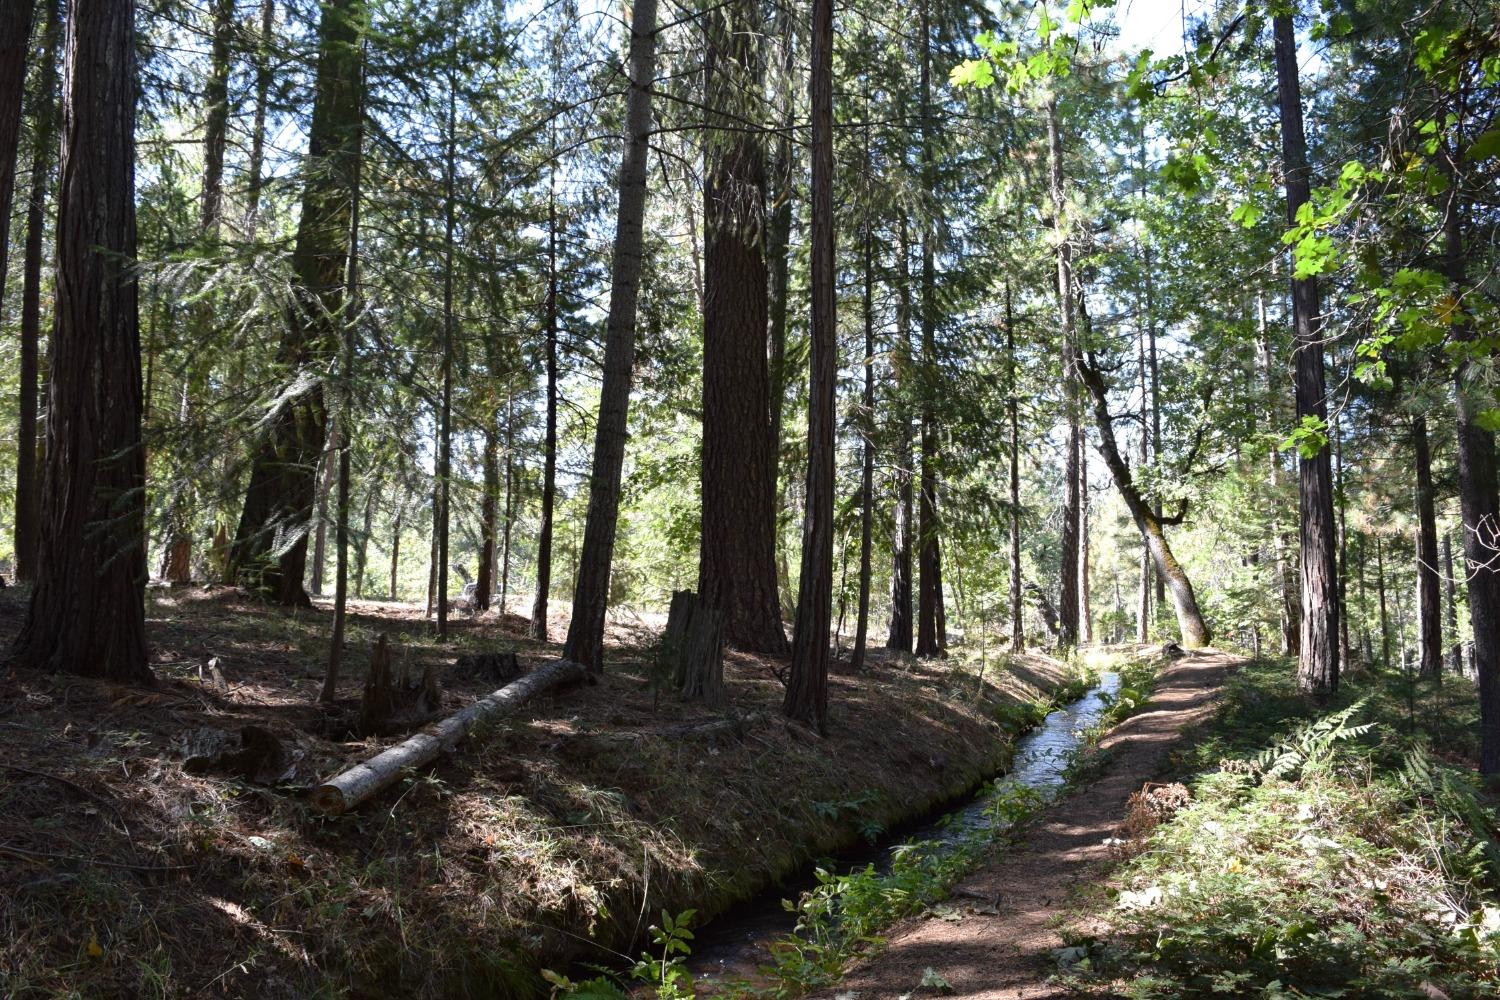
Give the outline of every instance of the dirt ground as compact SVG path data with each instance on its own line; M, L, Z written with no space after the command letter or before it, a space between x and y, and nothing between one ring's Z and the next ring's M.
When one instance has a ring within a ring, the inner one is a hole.
M930 968L952 987L952 996L973 1000L1036 999L1071 995L1065 988L1049 981L1058 968L1052 952L1064 944L1056 928L1069 914L1069 894L1092 883L1113 862L1107 841L1116 835L1130 796L1161 772L1168 756L1193 728L1210 720L1223 679L1241 658L1213 651L1199 651L1164 669L1148 707L1116 727L1101 744L1109 760L1101 778L1075 791L1046 811L1031 829L1022 845L960 883L953 896L964 916L958 921L917 918L897 926L888 934L886 947L870 960L853 968L838 987L822 996L839 1000L885 1000L906 995L937 995L932 988L917 988Z
M879 825L890 826L959 795L1005 765L1020 705L1045 700L1069 678L1068 668L1044 656L998 657L975 651L933 662L873 654L866 674L830 677L831 729L827 740L778 722L785 660L732 653L726 657L727 706L684 703L660 685L651 650L662 624L659 616L620 614L610 625L605 674L596 683L545 695L350 815L331 819L312 812L305 793L316 782L398 739L350 736L348 730L375 637L387 636L398 672L437 671L444 710L454 710L496 685L459 667L463 652L515 651L526 669L557 655L559 646L527 640L521 600L476 619L457 616L449 642L437 643L419 605L354 601L345 674L331 710L316 701L328 648L328 605L297 612L269 608L232 589L151 590L147 632L158 684L149 689L0 669L0 996L445 996L534 996L545 993L537 968L612 961L664 908L712 914ZM246 725L272 733L285 753L280 765L256 776L188 767L190 749L203 730L237 736ZM725 717L757 716L762 722L735 737L683 737L693 723ZM6 648L24 616L24 591L0 590L0 650ZM562 640L566 618L551 621L552 640ZM216 658L223 683L206 666Z

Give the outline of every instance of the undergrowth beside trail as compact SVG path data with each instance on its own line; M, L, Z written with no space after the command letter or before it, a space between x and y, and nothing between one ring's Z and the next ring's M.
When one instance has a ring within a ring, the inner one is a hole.
M842 873L827 859L816 870L816 885L783 905L796 916L795 929L770 945L769 959L752 979L715 983L705 990L689 976L685 961L692 951L694 913L663 914L649 930L653 947L623 974L608 973L576 982L555 972L546 973L556 996L580 1000L621 1000L640 988L660 1000L710 995L725 1000L788 1000L836 982L850 960L882 945L881 931L903 918L929 912L941 919L948 911L943 902L960 880L1007 846L1054 796L998 776L980 791L986 823L948 839L910 840L894 848L887 868L870 864ZM1106 670L1119 672L1121 684L1097 722L1082 733L1078 749L1061 762L1065 788L1088 782L1106 760L1097 746L1103 735L1148 700L1161 661L1128 650L1091 650L1084 655L1075 674L1047 699L1035 699L998 710L1006 730L1018 733L1041 723L1052 709L1082 697Z
M1290 663L1261 659L1231 678L1217 723L1177 764L1191 788L1191 802L1127 850L1133 854L1114 877L1111 897L1058 956L1075 987L1143 999L1203 996L1413 998L1495 997L1500 976L1500 856L1494 797L1479 787L1470 763L1477 706L1469 682L1450 678L1448 690L1415 689L1407 676L1366 673L1347 679L1338 703L1319 710L1296 692Z

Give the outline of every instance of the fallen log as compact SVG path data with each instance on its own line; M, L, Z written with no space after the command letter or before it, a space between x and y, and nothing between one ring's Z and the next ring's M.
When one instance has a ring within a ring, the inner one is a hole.
M568 660L555 660L482 698L424 731L337 775L314 789L311 798L314 808L326 814L339 814L355 807L397 780L404 769L421 766L435 760L443 750L452 747L477 723L509 714L534 697L561 684L586 680L587 670L582 665Z

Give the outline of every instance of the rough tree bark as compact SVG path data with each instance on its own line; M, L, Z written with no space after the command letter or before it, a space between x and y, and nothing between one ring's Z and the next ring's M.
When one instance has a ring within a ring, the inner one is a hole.
M1480 413L1491 405L1473 362L1465 358L1455 371L1458 482L1463 530L1464 565L1480 703L1481 731L1480 772L1490 778L1500 774L1500 494L1494 436L1479 420ZM1461 96L1455 103L1456 134L1443 142L1442 153L1449 184L1442 208L1443 265L1455 299L1460 303L1471 293L1466 252L1468 213L1464 192L1464 153L1462 133L1467 111ZM1461 310L1451 332L1455 341L1467 345L1480 336L1466 311Z
M911 418L908 400L911 392L910 298L909 245L904 215L899 218L896 321L897 342L892 353L897 389L892 409L895 420L895 467L893 475L895 490L894 528L892 542L891 608L886 648L904 653L912 653L914 640L913 617L913 454L911 444Z
M71 0L66 21L61 178L57 235L56 321L51 346L37 574L27 617L16 639L11 664L17 667L80 673L128 682L151 683L144 628L145 541L144 508L145 455L141 440L142 394L137 285L132 271L136 250L134 185L136 95L134 9L132 0Z
M759 114L760 3L756 0L735 0L704 15L705 100L709 127L705 132L703 197L705 229L701 489L702 504L698 600L726 614L725 638L733 645L758 652L782 653L786 650L776 580L776 518L777 452L761 420L772 404L767 358L768 284L763 228L766 183L764 150L759 135L742 127Z
M1336 693L1339 680L1339 606L1332 471L1327 446L1299 459L1299 492L1302 599L1298 684L1303 690L1324 699ZM1294 28L1290 13L1273 18L1283 163L1289 224L1295 224L1299 208L1310 200L1310 170L1307 159ZM1295 393L1298 422L1310 417L1326 425L1327 411L1319 295L1316 278L1292 279L1294 334Z
M1163 530L1164 518L1159 518L1152 507L1143 497L1134 481L1127 462L1118 447L1108 406L1108 392L1103 375L1095 363L1080 361L1076 368L1080 381L1091 397L1101 453L1120 493L1151 555L1156 573L1164 582L1166 591L1171 597L1178 622L1182 645L1190 649L1206 646L1212 637L1201 614L1191 582L1172 552Z
M359 113L356 138L350 217L349 254L346 264L345 313L339 317L342 337L338 384L339 415L335 425L337 444L336 554L334 604L329 656L319 700L327 704L335 701L343 658L348 596L348 564L352 445L354 436L354 413L353 398L359 305L360 210L363 157L363 81L361 77L357 102ZM369 509L366 505L366 532L368 528Z
M453 299L456 210L456 64L458 56L456 49L451 54L447 73L448 97L444 158L444 242L441 404L436 474L438 478L436 588L437 613L436 636L439 641L447 640L449 608L448 585L451 517L453 367L454 363L455 320Z
M921 338L920 471L918 494L917 560L918 564L916 656L935 657L944 655L946 639L941 621L942 588L938 504L938 431L934 400L938 387L936 352L936 330L937 314L935 261L936 221L928 212L922 216L919 316ZM921 54L919 76L920 175L923 188L930 191L934 187L934 143L931 98L931 28L929 3L925 0L920 5Z
M1079 460L1081 445L1078 382L1078 352L1073 289L1071 245L1067 229L1066 200L1062 160L1063 150L1056 99L1049 99L1045 108L1049 150L1048 160L1057 272L1057 287L1063 342L1064 409L1068 427L1065 445L1064 478L1064 498L1060 544L1061 548L1058 647L1065 651L1077 646L1079 637L1079 537L1080 491Z
M302 206L292 258L297 292L278 347L277 362L293 380L253 455L250 483L231 555L233 578L285 606L306 606L311 604L302 584L316 487L315 469L325 441L327 416L323 384L311 375L338 347L335 317L341 314L350 225L352 174L357 156L360 0L327 0L322 4L314 106L309 135Z
M546 308L546 349L545 426L543 448L543 468L535 588L529 628L529 636L540 643L548 640L548 614L552 569L553 526L556 484L558 377L558 298L556 182L556 139L554 125L551 141L553 154L549 177L548 209L548 285Z
M270 45L274 23L275 0L261 0L259 34L256 40L254 84L255 100L251 130L251 147L248 160L245 227L248 238L254 240L257 231L260 202L264 181L263 171L266 115L270 87L273 76Z
M860 558L856 631L851 658L851 670L857 673L864 668L868 630L872 559L875 448L874 439L874 363L873 238L868 216L865 221L863 256L863 288L862 303L864 334L862 411L860 425L862 439ZM866 133L866 161L869 157L867 128Z
M575 585L571 618L564 656L595 672L602 671L602 646L617 518L634 356L638 292L641 272L647 160L652 115L651 94L655 76L657 0L637 0L632 10L629 52L629 84L619 185L619 206L611 272L611 298L607 320L603 379L591 471L588 508Z
M785 716L811 725L826 733L834 514L837 350L833 184L833 0L813 0L809 82L811 130L811 347L808 420L808 462L798 601L791 662L783 709Z
M59 0L45 0L45 17L40 49L40 65L33 119L33 144L23 261L14 538L14 569L18 581L35 580L38 537L37 429L42 268L48 190L52 186L57 112L57 58L60 39ZM16 4L17 9L31 5ZM9 59L8 51L0 59Z
M9 0L0 13L0 222L0 289L4 289L7 272L9 229L19 146L20 126L34 10L36 6L35 0Z
M1007 418L1009 435L1008 476L1009 498L1009 604L1010 648L1012 652L1021 652L1024 647L1024 631L1022 611L1021 516L1019 468L1020 440L1018 410L1019 395L1018 372L1011 287L1008 281L1005 285L1005 324L1007 371Z
M1418 415L1413 420L1411 431L1416 477L1415 502L1417 518L1416 570L1417 580L1419 673L1423 676L1440 680L1442 671L1441 601L1434 491L1426 415Z
M483 431L482 472L483 491L480 508L480 548L473 607L477 613L490 609L495 580L494 570L498 528L498 491L499 487L498 444L495 425L498 415L490 411Z

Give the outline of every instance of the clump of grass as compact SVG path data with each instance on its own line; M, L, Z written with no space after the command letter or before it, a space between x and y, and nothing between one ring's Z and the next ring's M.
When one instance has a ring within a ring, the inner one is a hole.
M1258 736L1263 749L1226 756L1193 781L1193 803L1156 829L1141 852L1119 873L1116 906L1108 918L1113 937L1074 966L1102 962L1112 991L1139 998L1223 995L1379 997L1491 997L1500 971L1500 853L1493 810L1468 771L1437 760L1421 735L1402 732L1402 700L1377 687L1367 699L1292 728L1285 736L1265 738L1274 723L1309 710L1289 689L1284 665L1255 664L1233 685L1215 737L1202 741L1188 761Z

